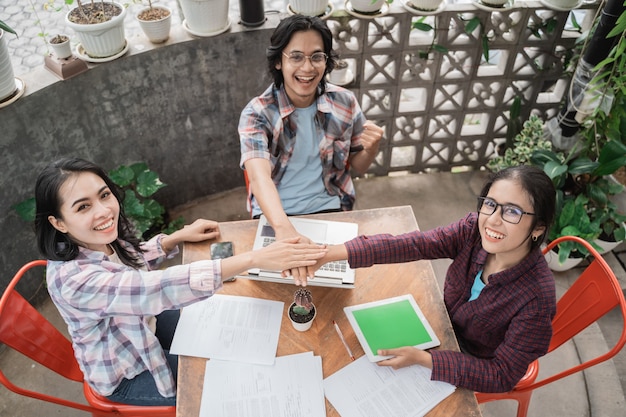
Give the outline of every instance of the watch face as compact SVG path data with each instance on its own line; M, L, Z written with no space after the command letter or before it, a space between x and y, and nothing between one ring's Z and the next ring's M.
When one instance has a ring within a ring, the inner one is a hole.
M233 249L232 242L218 242L211 244L210 249L211 255L211 259L215 260L216 259L221 259L229 257L233 255Z

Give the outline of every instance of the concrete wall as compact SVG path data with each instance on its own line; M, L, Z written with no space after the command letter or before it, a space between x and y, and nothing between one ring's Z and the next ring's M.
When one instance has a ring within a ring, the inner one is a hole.
M31 226L20 219L11 206L33 196L36 177L45 164L60 157L75 156L91 160L109 170L121 165L145 160L167 186L154 197L167 207L172 207L197 198L243 185L243 177L238 165L240 152L237 131L237 124L241 110L250 99L264 90L271 83L263 65L265 61L264 52L273 29L261 29L175 43L143 53L136 53L94 68L73 78L55 83L23 97L11 105L0 110L0 137L2 173L0 177L0 262L3 274L0 278L0 293L20 266L31 259L39 258ZM23 288L25 295L33 292L42 281L34 280Z

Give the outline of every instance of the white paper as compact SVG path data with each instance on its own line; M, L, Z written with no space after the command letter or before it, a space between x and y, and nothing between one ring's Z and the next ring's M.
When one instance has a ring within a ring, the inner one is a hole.
M415 365L395 370L390 367L378 365L369 361L365 355L323 380L326 397L342 417L378 417L383 416L406 417L416 417L423 416L440 402L455 391L456 387L448 383L430 380L431 370L427 368Z
M313 356L313 352L277 357L275 364L270 366L211 360L207 362L199 417L322 417L326 416L323 388L323 378L321 357Z
M173 354L269 365L274 363L276 355L284 302L282 302L246 297L217 294L205 300L183 308L170 350Z

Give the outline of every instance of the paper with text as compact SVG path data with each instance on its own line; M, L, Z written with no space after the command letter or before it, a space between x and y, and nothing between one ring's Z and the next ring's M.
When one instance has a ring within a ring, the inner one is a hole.
M199 417L326 417L321 356L314 356L312 351L300 354L278 357L274 365L268 366L211 360L207 362Z
M219 294L202 301L183 308L175 333L170 351L173 354L268 365L274 364L277 348L284 303L282 302L247 297L224 295Z
M443 382L430 380L431 370L421 366L415 365L395 370L390 367L378 365L369 361L365 355L323 380L326 397L342 417L378 417L383 416L406 417L419 417L423 416L440 402L455 391L456 386Z

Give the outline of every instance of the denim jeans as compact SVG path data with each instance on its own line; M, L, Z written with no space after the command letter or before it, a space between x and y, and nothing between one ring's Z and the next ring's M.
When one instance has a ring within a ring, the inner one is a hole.
M172 406L176 404L176 397L164 397L158 392L155 381L152 375L149 371L145 371L131 379L123 379L114 392L106 398L112 401L125 404L144 406ZM169 351L180 313L177 309L163 312L157 316L157 327L155 333L161 344L165 352L166 358L175 378L177 377L178 361L178 356L169 354Z

